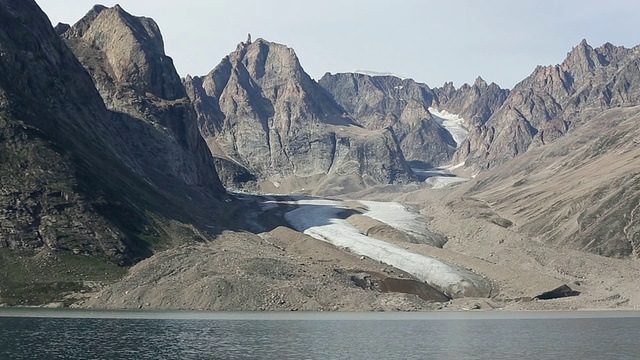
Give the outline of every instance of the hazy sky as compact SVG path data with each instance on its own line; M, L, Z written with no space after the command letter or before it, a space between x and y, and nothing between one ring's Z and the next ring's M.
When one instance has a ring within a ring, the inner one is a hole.
M260 37L294 48L305 70L317 80L326 72L342 72L360 69L394 73L424 82L433 87L452 80L456 86L474 81L477 76L510 88L532 72L536 65L546 65L560 63L569 51L584 38L594 47L609 41L615 45L633 46L640 43L640 1L632 0L445 0L325 0L321 1L279 0L121 0L105 1L103 5L112 6L118 3L133 15L153 17L162 29L167 54L172 57L180 74L202 75L208 73L250 33L254 39ZM76 23L98 0L36 0L54 24L58 22Z

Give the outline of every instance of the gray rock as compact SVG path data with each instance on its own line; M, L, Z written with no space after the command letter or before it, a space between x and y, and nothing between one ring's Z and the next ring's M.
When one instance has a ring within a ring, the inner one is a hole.
M409 79L402 79L392 76L372 76L355 73L341 73L333 75L328 72L318 81L354 119L368 129L375 130L388 128L394 131L406 160L428 167L448 164L455 149L456 145L451 136L446 130L436 123L428 109L434 101L433 91L427 86Z
M640 73L638 69L640 59L637 53L637 47L630 49L614 46L608 43L596 48L592 47L584 40L570 51L562 64L544 67L538 66L531 75L515 86L500 108L494 112L486 122L477 122L471 132L469 139L463 144L454 157L457 162L468 160L468 164L479 170L491 168L525 152L531 148L551 143L573 129L581 126L595 114L605 109L638 105L640 101Z
M127 114L108 111L91 77L60 38L36 3L30 0L16 2L1 0L0 15L3 20L0 36L0 163L0 247L21 250L63 251L79 255L85 255L123 265L130 264L150 255L154 246L167 243L175 232L160 225L171 220L175 224L193 222L193 216L210 210L184 199L194 194L194 200L222 198L224 191L216 180L212 164L208 170L197 165L212 158L195 153L197 129L178 131L189 126L180 115L190 110L178 77L156 82L167 75L162 71L141 69L140 77L115 66L103 66L104 57L85 57L96 61L86 63L98 80L117 74L122 78L100 84L101 91L111 105L120 104L120 111L134 109L147 110L159 119L155 124L144 124ZM151 139L170 139L170 145L183 152L150 154L141 151L146 148L158 149ZM141 88L153 92L155 107L136 107L133 103L147 99L128 96ZM152 173L148 170L156 157L166 160L168 164L159 170L175 170L167 174ZM150 42L156 45L161 43L150 21L142 21ZM122 42L120 61L145 56L125 51L133 40ZM150 80L128 88L116 80L139 81L143 78ZM86 20L82 33L88 36L94 31ZM96 31L96 44L106 44L108 36L98 36ZM121 10L102 10L106 14ZM161 189L174 189L175 194ZM174 157L185 162L172 161ZM112 31L125 31L117 27Z
M408 181L412 175L397 144L393 131L388 129L372 131L365 129L348 116L329 94L305 73L294 51L286 46L258 39L250 43L242 43L211 72L203 77L186 77L183 82L198 114L198 125L214 156L228 160L247 170L259 180L279 181L289 178L320 179L328 192L342 191L345 182L349 183L349 189L361 188L371 184L385 184L397 181Z
M500 88L496 83L487 84L485 80L478 76L473 85L465 84L456 89L452 82L445 83L443 87L433 89L434 95L434 105L436 108L460 115L465 121L465 125L470 128L477 124L484 124L491 116L496 111L501 107L509 94L509 90Z
M126 148L121 152L121 156L127 159L131 167L164 190L174 192L175 182L179 181L188 186L199 186L213 195L223 194L224 190L217 176L213 161L197 127L195 114L171 59L165 55L163 40L158 26L152 19L130 15L119 6L108 8L98 5L62 35L66 42L92 76L103 99L112 113L112 129L125 143Z

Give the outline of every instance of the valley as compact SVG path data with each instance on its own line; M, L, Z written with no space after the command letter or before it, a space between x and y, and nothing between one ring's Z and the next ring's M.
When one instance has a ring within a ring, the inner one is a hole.
M160 253L134 266L123 280L81 296L75 306L94 308L130 308L250 310L339 310L343 311L380 310L551 310L636 309L640 304L636 276L640 275L640 269L634 260L606 258L576 250L550 248L538 240L522 234L517 224L506 227L496 220L500 216L478 200L448 201L455 188L432 189L425 185L398 191L380 191L362 196L373 200L325 199L295 196L238 194L236 200L243 209L254 213L251 227L256 234L226 232L210 243L195 243ZM535 299L543 294L566 285L580 295L546 300Z
M177 309L253 311L364 311L636 309L640 304L638 249L640 245L640 126L640 49L605 44L595 48L584 41L573 48L561 64L538 67L511 90L478 77L473 84L432 86L390 74L373 72L327 73L317 81L307 74L293 48L261 38L242 42L206 74L180 77L165 49L159 25L152 19L127 13L121 6L94 6L77 23L52 26L34 1L0 1L0 233L0 305L127 309Z

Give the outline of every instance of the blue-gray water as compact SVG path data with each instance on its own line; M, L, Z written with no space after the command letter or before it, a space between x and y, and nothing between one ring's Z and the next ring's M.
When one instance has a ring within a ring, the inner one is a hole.
M640 314L633 312L564 312L408 313L268 313L160 312L103 312L54 310L0 309L0 359L554 359L640 359Z

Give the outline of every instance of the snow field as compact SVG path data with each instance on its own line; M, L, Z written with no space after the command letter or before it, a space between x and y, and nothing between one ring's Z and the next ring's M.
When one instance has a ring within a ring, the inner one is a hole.
M389 243L363 235L360 231L345 220L339 218L337 214L347 209L338 201L322 199L300 199L288 203L295 204L299 207L285 214L285 218L295 229L320 240L325 241L339 247L346 248L359 255L363 255L398 268L439 289L452 297L462 297L476 294L479 288L485 288L487 284L485 279L465 269L452 266L435 259L409 251ZM385 203L363 202L370 205L370 211L367 215L374 216L380 221L413 231L418 227L415 215L396 203Z
M440 111L432 107L428 108L428 110L432 115L436 121L446 129L452 136L458 147L461 143L461 142L468 138L468 131L462 124L463 118L456 114L452 114L446 111Z

